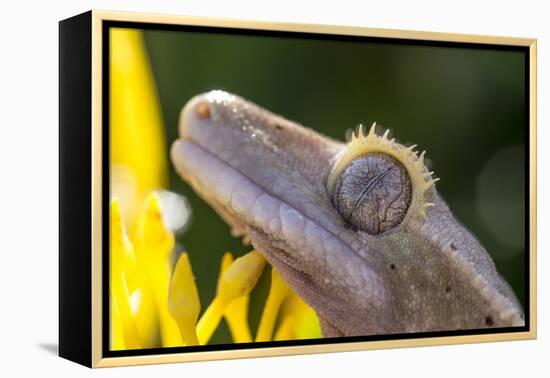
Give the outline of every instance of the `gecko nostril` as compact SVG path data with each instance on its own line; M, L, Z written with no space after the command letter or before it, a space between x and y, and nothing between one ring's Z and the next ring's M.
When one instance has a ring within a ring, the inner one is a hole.
M201 101L196 107L196 113L199 118L209 118L210 116L210 109L208 103L205 101Z

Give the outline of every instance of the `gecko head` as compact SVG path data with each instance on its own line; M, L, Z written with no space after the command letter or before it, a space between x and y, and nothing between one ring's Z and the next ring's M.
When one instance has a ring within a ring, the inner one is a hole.
M172 147L172 160L181 177L229 224L233 235L253 244L280 273L291 286L316 310L323 322L325 333L330 326L342 333L349 334L361 323L364 333L374 333L391 318L383 280L350 245L355 241L345 236L353 233L335 208L327 191L327 179L335 161L345 145L274 114L237 96L221 91L213 91L194 97L185 105L180 115L179 138ZM365 322L362 315L368 307L371 312L370 320ZM346 318L345 324L337 319Z
M424 156L384 136L378 136L373 126L367 134L360 128L347 145L283 118L237 96L223 91L213 91L194 97L185 105L180 115L179 138L172 146L171 156L178 173L230 226L232 234L254 245L302 298L316 310L326 335L360 335L432 329L454 329L470 321L474 328L488 316L476 314L466 320L452 315L453 296L445 289L450 286L459 293L465 281L477 277L475 269L462 264L461 271L453 270L454 259L461 263L461 249L472 248L477 252L475 263L481 267L493 263L478 242L454 220L447 207L437 194L431 172L424 166ZM476 283L481 288L497 284L492 273ZM436 314L428 313L438 305L446 308ZM442 227L448 231L449 240L441 239ZM491 323L497 323L498 316L491 312ZM500 293L509 290L498 281Z

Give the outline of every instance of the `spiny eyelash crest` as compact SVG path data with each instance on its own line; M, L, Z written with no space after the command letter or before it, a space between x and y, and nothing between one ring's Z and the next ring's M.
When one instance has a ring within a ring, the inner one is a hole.
M340 175L352 161L359 157L372 153L383 153L392 157L402 164L409 176L412 184L412 199L411 204L403 221L402 225L406 224L410 219L417 217L426 218L426 209L435 205L433 203L425 201L425 194L440 178L432 178L434 171L427 171L424 166L424 162L425 150L419 156L417 151L414 150L416 145L405 147L395 142L395 138L388 139L389 129L386 130L382 136L378 136L375 131L377 123L373 123L368 133L366 135L361 124L355 132L352 132L347 145L338 156L328 176L327 185L327 189L330 196L332 196L336 183Z

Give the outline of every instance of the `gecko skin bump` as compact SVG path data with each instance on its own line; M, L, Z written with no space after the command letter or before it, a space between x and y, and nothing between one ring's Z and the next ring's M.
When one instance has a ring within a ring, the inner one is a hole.
M498 273L490 256L476 238L456 219L438 193L432 174L425 166L422 156L414 155L411 149L376 133L373 127L367 136L360 129L349 144L334 140L281 117L235 95L221 91L213 91L193 97L185 106L180 114L179 139L172 145L171 158L179 174L230 225L233 236L244 236L276 268L284 279L317 312L325 336L346 336L523 326L525 322L523 311L510 287ZM355 139L367 146L364 150L353 150ZM372 143L388 145L388 149L369 149ZM399 160L404 153L409 157L409 162Z

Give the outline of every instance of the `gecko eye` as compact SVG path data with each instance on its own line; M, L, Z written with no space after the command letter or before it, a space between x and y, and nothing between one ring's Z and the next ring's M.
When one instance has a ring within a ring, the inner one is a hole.
M419 157L412 146L407 148L388 138L388 130L380 137L375 132L375 123L368 134L364 135L362 127L352 134L349 144L339 154L328 176L327 183L327 191L335 208L345 223L357 230L363 231L371 235L378 235L397 228L415 218L423 218L427 216L426 209L435 205L425 200L430 196L429 191L436 180L431 177L433 173L428 171L424 165L424 151Z
M376 235L392 229L402 222L410 206L412 198L412 185L409 177L404 167L396 160L390 156L382 153L371 153L353 160L344 170L336 182L333 198L333 202L337 210L346 222L353 227L364 231L372 235Z

